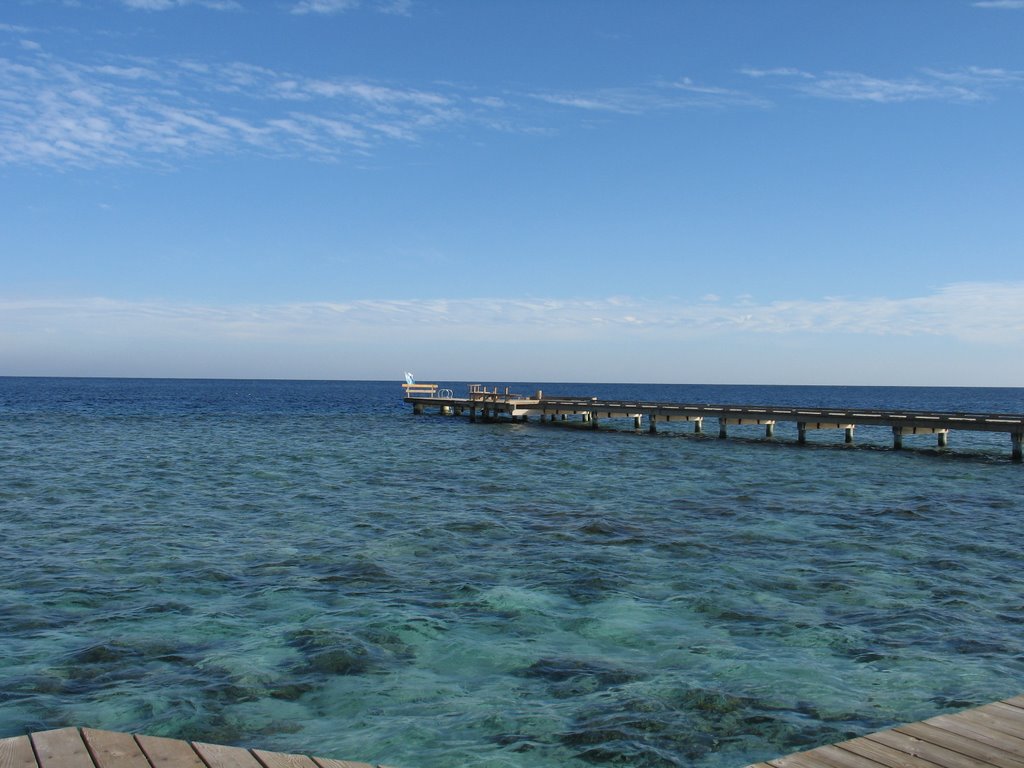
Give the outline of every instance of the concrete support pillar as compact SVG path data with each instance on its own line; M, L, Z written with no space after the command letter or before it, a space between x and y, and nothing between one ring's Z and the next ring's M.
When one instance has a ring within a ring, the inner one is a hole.
M453 410L451 406L442 405L439 412L443 415L453 415Z
M703 432L703 418L698 418L694 420L694 433L699 434Z
M893 441L893 449L896 450L902 449L903 445L902 441L903 435L903 427L897 426L892 427Z
M413 403L413 414L419 415L423 413L423 405L419 403Z
M765 425L765 434L766 438L772 438L774 434L774 423L769 423Z
M529 418L528 414L522 414L520 418L521 422L526 423L524 422L528 422Z
M567 419L567 415L564 413L563 412L560 416L560 420L562 421L566 421Z
M633 420L635 429L640 429L642 424L642 416L636 415Z
M477 411L476 407L470 406L470 422L474 424L477 420Z
M797 422L798 436L798 444L802 445L806 443L806 435L807 431L806 426L806 422Z
M727 431L726 420L723 418L719 418L719 439L723 439L727 438Z
M649 417L649 426L648 431L652 434L657 433L656 417L653 413Z
M1024 433L1020 432L1011 433L1012 447L1012 461L1019 463L1024 462Z
M844 442L847 444L852 444L854 441L854 428L852 425L845 427L844 432Z
M464 410L463 406L456 406L455 409L455 415L459 416L463 416Z
M937 446L940 448L944 448L948 446L948 431L941 431L937 433Z
M589 413L589 420L591 424L591 429L597 430L599 425L597 417L595 413Z

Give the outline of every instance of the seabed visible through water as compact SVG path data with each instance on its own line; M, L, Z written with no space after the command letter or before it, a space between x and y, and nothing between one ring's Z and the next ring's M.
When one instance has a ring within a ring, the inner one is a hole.
M1003 442L958 442L956 452L888 449L885 439L802 447L745 439L564 429L412 416L393 382L216 382L0 379L0 616L0 734L9 735L72 724L425 768L448 766L685 765L731 767L1018 694L1024 677L1024 550L1020 467L1010 464ZM948 409L1024 411L1024 390L782 388L605 387L613 397L800 402L878 398Z

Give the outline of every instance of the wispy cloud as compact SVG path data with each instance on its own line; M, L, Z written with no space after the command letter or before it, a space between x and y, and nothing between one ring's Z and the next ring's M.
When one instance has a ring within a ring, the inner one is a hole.
M769 104L767 100L748 92L699 83L688 77L683 77L678 80L628 88L613 88L576 91L536 91L530 94L532 98L549 104L598 113L602 112L635 115L666 110L692 108L712 108L733 106L752 107L763 107Z
M775 300L763 302L741 297L729 301L712 295L692 303L619 297L588 300L480 298L476 299L366 300L259 305L210 306L100 299L62 300L0 300L0 327L18 330L18 334L68 331L75 336L90 328L98 334L267 339L282 341L293 338L337 340L360 339L372 328L374 337L441 332L451 341L489 337L512 328L523 344L550 338L567 337L597 341L642 335L678 339L712 337L727 334L786 334L942 337L979 343L1016 346L1024 342L1024 283L960 283L918 297L849 299L828 297L812 300Z
M97 55L87 60L62 58L48 52L45 33L28 41L24 28L0 24L0 33L12 36L19 45L8 47L10 58L0 58L0 165L42 164L57 167L94 167L106 165L170 165L198 155L254 153L270 157L303 157L323 162L372 153L392 143L424 142L445 132L496 131L543 135L593 119L632 119L660 112L717 109L764 109L775 103L764 94L796 93L823 99L884 103L929 100L969 102L993 97L998 90L1024 87L1024 71L1001 68L967 67L954 70L922 69L910 78L884 78L853 72L815 73L791 67L742 69L752 89L727 87L686 77L628 87L575 90L499 90L489 93L462 83L406 84L351 77L310 76L247 63ZM155 12L191 2L224 10L237 5L236 0L120 0ZM306 0L327 5L310 13L361 5L400 12L407 5L391 0Z
M916 75L896 78L869 75L861 72L829 71L818 74L794 68L745 68L740 73L759 80L775 81L782 87L815 97L834 100L891 103L922 101L970 102L991 98L998 89L1009 87L1020 87L1024 82L1024 72L996 68L970 67L954 70L921 69Z
M325 15L343 13L364 7L383 13L399 15L409 15L412 5L412 0L300 0L291 7L291 13L300 15L311 14L321 14Z
M236 0L120 0L123 6L133 10L154 11L163 11L185 6L194 5L214 10L227 11L233 11L242 10L242 5Z
M1024 9L1024 0L979 0L972 4L976 7L982 8L1005 9Z
M86 62L59 58L35 43L14 58L0 59L0 164L41 164L59 167L165 164L196 155L258 153L267 156L300 156L320 160L366 154L392 142L419 142L442 131L467 129L538 134L565 123L563 110L628 116L673 109L765 106L766 102L747 93L696 82L689 78L634 88L606 89L589 93L484 93L470 86L447 83L418 87L351 77L312 77L244 62L216 62L109 56ZM170 0L132 0L156 5Z
M785 67L777 67L764 69L756 68L744 68L740 70L741 73L755 78L772 77L794 77L812 79L814 76L807 72L795 68Z
M0 59L0 164L40 164L89 167L107 164L143 164L198 154L256 152L272 156L298 154L324 159L365 152L385 142L416 141L448 125L475 121L479 112L489 117L495 106L478 104L459 93L410 88L350 78L309 78L242 63L212 64L198 62L119 58L91 65L59 59L38 49L25 52L18 60Z

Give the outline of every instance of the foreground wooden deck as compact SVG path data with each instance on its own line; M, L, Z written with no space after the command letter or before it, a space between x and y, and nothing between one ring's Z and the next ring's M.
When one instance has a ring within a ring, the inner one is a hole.
M955 714L941 716L752 765L746 768L1024 768L1024 695ZM0 768L385 768L364 763L288 754L84 728L63 728L0 740Z
M859 738L755 764L747 768L1024 768L1024 695L955 714L938 716L918 723L905 725Z
M84 728L63 728L0 740L0 768L385 768L363 763L249 749Z

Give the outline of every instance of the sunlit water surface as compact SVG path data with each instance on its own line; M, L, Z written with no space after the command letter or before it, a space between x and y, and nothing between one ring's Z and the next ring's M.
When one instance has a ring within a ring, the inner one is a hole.
M893 452L885 430L858 429L855 446L843 446L842 433L812 432L809 446L795 447L791 426L780 425L769 443L757 428L732 428L726 441L671 424L652 436L625 422L605 422L597 433L578 424L471 424L463 418L411 414L396 383L0 379L0 736L67 725L83 725L425 768L460 766L735 766L1024 692L1024 467L1009 462L1009 436L952 433L949 450L936 450L933 437L906 438L907 451ZM1024 390L523 384L522 390L663 400L1024 412Z

